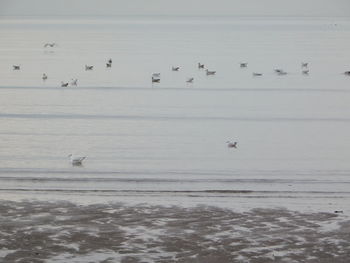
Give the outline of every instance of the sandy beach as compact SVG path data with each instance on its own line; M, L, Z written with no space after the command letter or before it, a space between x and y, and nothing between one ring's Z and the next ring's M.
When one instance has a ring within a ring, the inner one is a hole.
M80 205L68 202L25 201L21 202L2 201L0 207L1 214L0 225L0 262L158 262L298 262L348 262L350 255L350 221L341 213L312 213L296 212L284 209L254 209L238 213L231 210L206 206L187 208L172 206L158 206L142 205L132 206L115 203L103 204Z

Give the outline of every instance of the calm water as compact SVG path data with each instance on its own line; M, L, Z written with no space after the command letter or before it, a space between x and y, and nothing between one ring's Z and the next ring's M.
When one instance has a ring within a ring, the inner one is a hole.
M264 204L290 206L307 202L310 207L337 204L340 209L350 201L350 139L350 78L341 73L350 69L350 20L328 18L310 19L290 18L286 20L275 18L175 18L124 17L120 18L27 18L23 19L2 17L0 23L0 199L37 198L73 198L142 202L226 204ZM72 167L67 157L71 153L89 156L82 167ZM78 87L61 88L59 83L78 77ZM204 71L196 68L199 61L218 74L214 76L206 76ZM161 83L152 85L150 80L151 72L161 72ZM310 75L301 75L302 61L309 62ZM227 149L226 140L238 141L238 149ZM277 77L274 68L282 68L290 74ZM105 69L105 63L109 58L113 58L113 68ZM52 48L43 48L46 42L55 42L59 46ZM12 64L21 64L21 71L12 71ZM84 64L94 65L94 71L85 71ZM171 72L171 66L181 66L180 72ZM239 62L248 62L248 67L243 69L239 67ZM188 77L194 77L194 84L184 83ZM252 72L262 72L263 77L252 77ZM41 77L45 72L49 79L43 83Z

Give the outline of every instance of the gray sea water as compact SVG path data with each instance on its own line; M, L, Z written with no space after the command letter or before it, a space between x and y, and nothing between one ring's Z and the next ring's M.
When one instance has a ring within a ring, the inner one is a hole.
M0 17L0 199L67 199L174 204L200 203L213 205L260 206L264 205L346 210L346 205L350 200L350 110L350 77L341 73L350 69L350 20L345 18L209 17L126 17ZM82 167L73 167L66 156L71 153L88 156ZM73 78L79 78L77 87L60 88L61 81L69 81ZM217 71L216 76L206 76L205 71L197 68L197 62L204 63L208 69ZM161 82L151 84L152 72L161 72ZM309 75L302 75L301 62L309 62ZM225 145L227 140L238 141L238 149L230 149ZM278 67L289 73L280 77L273 72ZM114 65L108 70L104 64L110 57ZM58 43L54 48L44 48L44 43ZM94 71L85 71L85 64L94 65ZM18 72L11 69L16 63L22 67ZM188 77L194 77L194 84L185 83ZM240 62L248 62L248 68L240 68ZM172 72L171 66L181 66L178 72ZM262 77L253 77L252 72L264 73ZM46 81L41 80L42 73L49 75Z

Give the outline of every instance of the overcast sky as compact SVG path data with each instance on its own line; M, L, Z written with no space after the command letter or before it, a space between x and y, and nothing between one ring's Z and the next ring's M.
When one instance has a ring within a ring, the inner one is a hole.
M304 16L350 16L350 0L0 0L0 15L244 15L249 15Z

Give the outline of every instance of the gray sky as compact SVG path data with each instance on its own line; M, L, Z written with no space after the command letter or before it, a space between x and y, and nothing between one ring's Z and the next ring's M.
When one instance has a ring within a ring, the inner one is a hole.
M262 15L291 16L295 15L300 16L350 16L350 0L0 0L0 15L209 15Z

